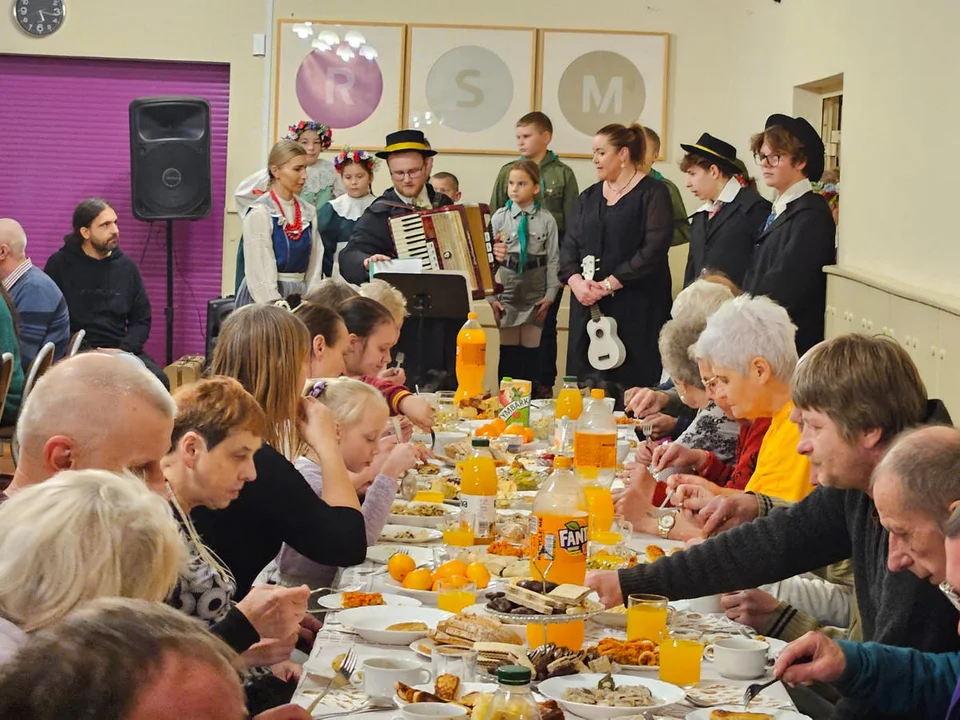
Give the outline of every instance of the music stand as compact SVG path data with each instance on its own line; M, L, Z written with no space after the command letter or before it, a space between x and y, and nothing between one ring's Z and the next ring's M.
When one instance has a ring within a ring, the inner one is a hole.
M414 378L408 378L408 385L421 383L424 379L423 366L425 334L424 327L424 320L457 320L465 323L467 314L471 309L471 296L466 277L458 272L435 271L428 273L418 274L396 273L377 273L376 277L385 281L399 290L406 297L408 311L411 317L417 319L416 358L416 374ZM452 365L444 349L444 364L446 369Z

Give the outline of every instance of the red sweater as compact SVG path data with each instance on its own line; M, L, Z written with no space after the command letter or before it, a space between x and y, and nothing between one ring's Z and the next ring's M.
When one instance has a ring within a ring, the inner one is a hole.
M396 384L378 377L368 376L363 376L358 378L365 383L374 386L381 392L388 403L391 415L396 415L400 414L399 405L402 399L412 394L410 390L402 385Z
M739 433L735 453L735 464L726 464L719 460L714 453L709 452L707 461L699 471L699 475L722 487L740 490L744 489L755 471L759 451L764 437L771 423L771 418L759 418L751 422L742 422ZM658 482L652 502L655 506L659 506L665 497L666 485Z

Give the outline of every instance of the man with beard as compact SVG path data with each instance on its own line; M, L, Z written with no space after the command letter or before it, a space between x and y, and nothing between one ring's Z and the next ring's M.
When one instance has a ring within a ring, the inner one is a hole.
M85 329L84 348L115 348L136 356L168 388L169 382L160 366L143 351L151 330L151 308L137 264L118 249L119 235L116 213L106 200L94 198L82 201L73 212L73 232L64 237L64 246L48 259L44 272L57 284L66 300L70 316L71 333Z

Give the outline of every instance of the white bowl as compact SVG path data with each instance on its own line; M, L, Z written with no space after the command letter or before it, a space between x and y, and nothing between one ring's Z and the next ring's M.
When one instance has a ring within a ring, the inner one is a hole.
M459 511L459 508L441 503L413 502L408 502L401 500L395 500L393 505L414 506L428 506L440 508L442 515L430 516L413 515L394 513L392 511L388 518L388 523L395 525L400 525L427 528L439 528L444 522L448 518Z
M617 445L617 463L620 464L624 463L630 451L630 444L628 440L618 440Z
M401 719L406 720L436 719L451 720L466 717L467 713L467 708L462 706L451 704L430 703L424 702L422 703L410 703L401 708Z
M452 616L452 613L429 608L402 606L391 606L385 610L381 605L344 610L338 613L338 620L345 626L352 627L361 637L369 642L387 645L407 645L427 635L427 631L387 631L386 627L403 622L423 622L431 629L436 629L437 623Z
M402 551L411 556L417 566L427 564L433 562L433 554L432 549L413 546L409 546L385 544L378 544L368 548L366 559L375 563L386 565L392 556Z
M422 605L421 601L415 598L407 596L388 594L381 594L383 600L386 606L400 606L417 607ZM342 609L342 593L336 593L320 597L317 602L322 608L336 609ZM379 606L368 606L384 608L384 604Z
M596 688L598 683L605 675L597 673L591 673L551 678L539 683L539 693L547 698L556 700L567 712L589 720L605 720L606 718L638 715L645 711L679 702L685 698L685 691L674 685L650 678L619 674L613 675L614 683L618 686L631 686L642 685L647 687L653 695L654 704L646 707L611 707L590 705L563 700L564 692L570 688Z

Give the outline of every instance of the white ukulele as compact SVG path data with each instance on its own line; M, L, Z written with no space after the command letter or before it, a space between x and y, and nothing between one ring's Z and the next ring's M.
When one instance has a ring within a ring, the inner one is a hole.
M589 309L591 317L586 326L589 342L587 355L590 365L597 370L604 371L610 370L620 367L626 359L626 348L618 336L616 319L601 315L598 304L594 303ZM582 275L585 280L593 280L596 273L596 258L590 254L582 260Z

